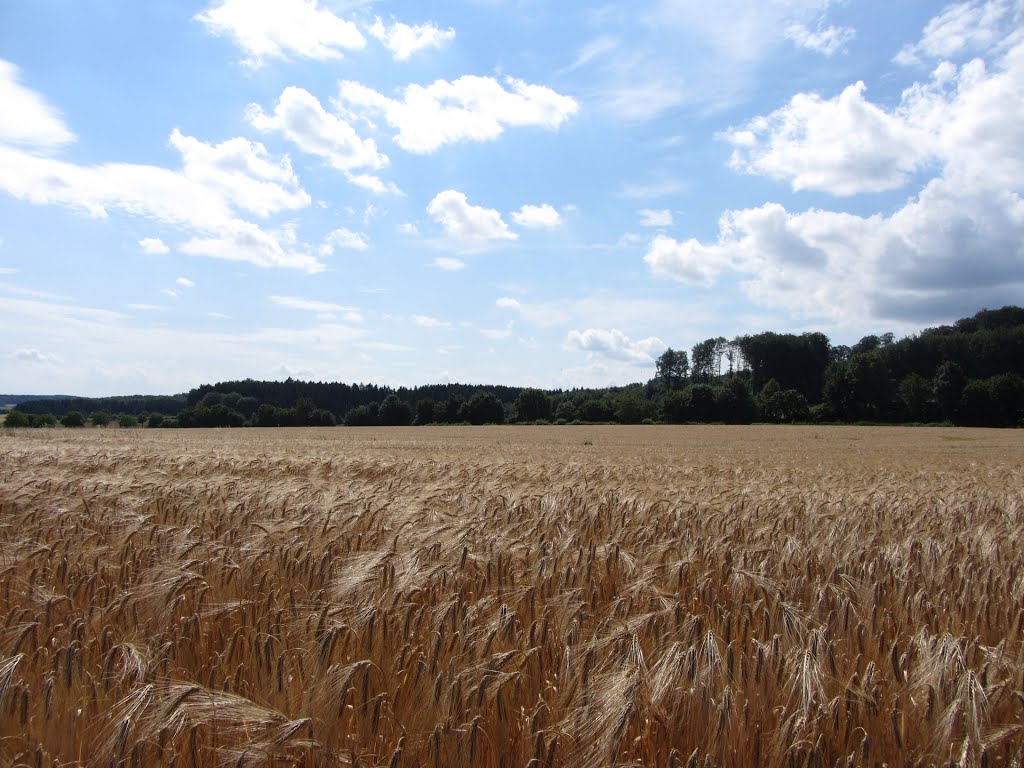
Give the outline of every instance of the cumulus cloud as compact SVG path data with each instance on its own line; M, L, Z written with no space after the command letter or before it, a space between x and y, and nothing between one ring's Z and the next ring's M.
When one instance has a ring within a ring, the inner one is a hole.
M984 307L1012 303L1024 288L1024 201L1013 192L971 191L942 179L934 179L920 194L892 215L861 216L813 209L800 213L790 212L777 203L726 213L722 218L718 240L707 244L692 240L680 245L678 259L656 260L648 254L647 263L656 274L684 282L708 285L720 269L731 269L741 275L743 290L759 306L855 326L874 318L921 322L941 321ZM711 262L717 267L702 273L700 265Z
M263 216L308 205L309 197L300 187L287 159L274 160L261 145L239 138L213 146L175 130L168 141L183 157L180 171L153 165L126 163L106 163L83 165L48 156L46 147L27 148L0 143L0 189L19 199L38 205L61 205L103 219L115 210L188 231L193 237L180 249L184 252L253 263L265 267L287 267L313 272L323 269L323 265L294 243L239 217L239 211ZM166 253L166 245L158 238L143 238L138 245L145 253Z
M904 65L918 64L925 60L935 60L946 59L985 50L1002 41L1009 30L1020 23L1023 9L1018 2L1011 0L968 0L970 1L948 5L940 14L929 21L925 28L921 38L917 43L905 46L893 60Z
M562 218L558 211L549 204L533 205L525 204L517 211L511 213L512 220L518 225L528 229L554 229L562 225Z
M502 297L497 299L495 303L498 308L517 310L521 308L521 303L516 299L509 297Z
M75 137L65 124L58 111L51 106L39 94L20 83L18 66L0 58L0 104L4 105L4 114L0 122L0 142L24 146L41 151L49 151L73 142Z
M263 145L238 137L214 146L183 134L175 128L170 137L170 143L182 156L184 175L207 188L218 192L236 207L263 217L285 210L294 210L308 206L312 200L301 187L287 156L276 161L270 157Z
M816 189L842 195L884 191L902 186L914 171L933 159L934 141L906 112L893 113L871 103L865 97L866 85L859 81L832 99L822 99L818 94L796 94L787 105L764 117L759 117L740 128L727 131L726 138L735 148L729 163L734 169L790 182L793 190Z
M320 253L324 256L329 256L333 254L337 248L365 251L369 248L369 242L367 236L361 233L354 232L346 228L338 228L329 233L320 247Z
M707 287L713 284L722 270L730 265L728 250L716 245L707 246L692 238L685 241L679 241L664 235L658 235L651 242L644 256L644 261L655 275L670 278L683 283Z
M159 238L143 238L137 242L144 254L151 255L163 255L170 252L170 248Z
M327 112L316 97L300 87L290 86L281 93L272 115L268 115L258 104L250 104L246 111L246 120L259 131L278 133L306 153L322 158L332 167L348 175L350 181L375 191L384 191L388 187L372 174L355 172L365 169L378 170L389 166L389 158L380 152L372 139L362 139L349 122Z
M470 204L465 194L454 190L446 190L437 194L428 205L426 210L436 222L442 226L449 237L466 241L486 241L515 240L518 236L510 230L498 211Z
M178 277L175 282L178 285L185 288L191 288L195 287L195 283L191 280L185 277Z
M674 222L672 212L667 209L642 209L637 212L640 216L640 225L646 227L671 227Z
M566 342L568 347L586 352L598 356L619 360L638 363L649 363L668 346L655 336L633 342L627 335L616 329L589 328L585 330L569 330Z
M366 41L354 23L340 18L314 0L223 0L218 4L194 16L213 34L230 38L246 53L245 64L254 68L264 65L268 59L287 59L293 56L315 60L334 60L342 58L344 51L362 49Z
M830 26L811 31L805 24L795 23L786 28L785 36L799 47L811 50L826 56L831 56L838 52L843 50L848 43L853 40L856 34L853 28Z
M555 130L576 113L579 107L576 101L549 88L509 77L500 82L492 77L465 75L453 81L438 80L427 86L413 84L405 87L401 99L393 99L355 81L341 82L337 103L340 110L362 116L382 114L386 122L398 131L394 138L395 142L406 151L423 154L430 153L447 144L469 141L481 142L496 139L509 127L539 127Z
M463 269L466 267L466 263L458 258L450 257L437 257L431 262L431 266L446 271L458 271Z
M958 67L947 62L936 68L927 82L916 83L903 91L898 105L888 109L869 102L863 82L851 85L835 98L824 99L814 94L798 94L785 106L724 135L734 147L731 163L735 169L788 181L794 189L814 189L845 195L894 189L906 184L916 173L936 167L943 177L972 188L1018 189L1024 170L1024 155L1014 149L1024 145L1024 42L1017 43L991 65L978 58Z
M229 261L250 263L263 268L279 267L296 269L311 273L321 272L327 267L314 256L296 243L291 236L285 233L270 233L251 223L238 219L233 219L218 227L215 235L193 237L180 247L181 252L191 255L200 255Z
M420 25L409 25L395 21L386 26L378 16L369 30L370 34L388 48L396 61L407 61L415 52L428 48L440 48L455 38L455 30L451 28L443 30L432 23Z

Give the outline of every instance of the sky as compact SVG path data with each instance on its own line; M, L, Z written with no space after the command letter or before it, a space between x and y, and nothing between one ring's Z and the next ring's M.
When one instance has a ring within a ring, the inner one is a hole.
M686 349L707 337L752 333L822 331L837 345L889 330L900 336L1024 298L1024 0L975 0L947 5L921 0L656 0L600 3L534 0L357 1L331 0L35 0L0 4L0 391L18 394L172 394L206 383L245 378L358 382L397 386L451 382L568 388L646 382L665 347Z

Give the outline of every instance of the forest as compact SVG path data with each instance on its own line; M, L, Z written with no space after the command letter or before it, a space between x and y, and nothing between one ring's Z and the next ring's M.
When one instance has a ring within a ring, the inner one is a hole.
M5 426L111 424L157 427L330 426L400 426L433 424L538 423L945 423L968 426L1015 427L1024 422L1024 307L1010 306L989 310L897 340L892 333L865 336L852 346L832 345L825 333L760 333L732 338L713 337L694 344L691 350L668 348L656 359L652 377L645 383L599 389L545 390L495 385L439 384L408 388L329 382L240 380L201 385L182 395L97 398L23 399L7 414Z

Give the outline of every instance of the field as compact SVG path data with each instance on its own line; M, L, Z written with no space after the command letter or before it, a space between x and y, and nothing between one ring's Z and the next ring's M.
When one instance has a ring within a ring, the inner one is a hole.
M35 766L510 766L828 766L923 765L1021 766L1024 754L1024 432L1013 430L756 427L549 427L274 430L20 430L0 437L0 764Z

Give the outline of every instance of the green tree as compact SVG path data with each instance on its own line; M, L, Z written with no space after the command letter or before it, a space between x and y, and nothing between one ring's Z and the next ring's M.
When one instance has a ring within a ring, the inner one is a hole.
M684 350L676 350L669 348L656 360L656 379L666 390L677 390L684 385L689 374L689 360L688 353Z
M93 412L90 416L90 422L97 427L105 427L109 425L112 419L109 413L101 410Z
M22 428L29 427L30 423L28 415L18 410L13 410L8 412L3 423L4 427L11 428Z
M888 366L880 351L875 350L852 355L848 361L834 364L829 370L825 387L825 399L833 412L842 419L850 421L863 420L880 420L888 416L892 395Z
M615 401L614 408L615 420L622 424L639 424L646 418L650 418L653 414L653 405L638 393L634 392L627 392L618 396Z
M62 426L72 428L82 427L85 423L85 419L83 415L80 411L69 411L61 420Z
M584 421L591 422L602 422L611 421L614 414L613 407L610 403L603 399L591 398L582 402L577 410L579 418Z
M479 425L491 423L500 424L504 422L505 414L504 407L500 400L491 392L476 392L465 404L463 410L464 420L474 425Z
M420 425L424 425L433 423L436 417L437 403L431 398L422 398L416 404L416 411L415 424Z
M776 379L770 379L761 390L756 399L757 409L761 420L772 423L784 423L807 422L810 417L810 411L808 403L802 393L794 389L783 390Z
M938 408L932 384L924 377L916 373L912 373L902 379L897 389L897 394L907 420L915 422L924 422L933 420L937 414Z
M58 424L56 417L51 413L43 413L34 416L30 416L31 422L31 426L37 428L54 427Z
M731 376L720 383L715 394L715 409L717 413L717 419L730 424L748 424L753 420L755 413L754 400L748 385L744 379L736 376Z
M118 418L118 423L120 428L134 428L138 426L139 422L137 417L132 414L121 414Z
M156 412L149 414L146 424L148 428L159 428L163 426L165 418L163 414Z
M408 403L404 402L394 394L389 394L380 405L379 414L379 423L383 426L407 426L411 424L412 420L412 410Z
M535 421L541 419L550 419L552 414L552 405L550 397L540 389L528 388L520 392L516 400L517 417L519 421Z
M955 424L958 420L958 412L967 382L967 378L961 366L952 360L946 360L937 367L933 380L933 390L943 417Z
M461 395L453 394L446 399L440 419L445 423L453 424L464 420L463 415L463 409L466 401Z
M328 410L320 408L315 408L309 415L307 419L307 425L315 427L331 427L336 426L337 422L333 413Z
M371 403L364 405L358 406L350 410L345 416L344 422L346 426L360 427L379 426L379 403Z

